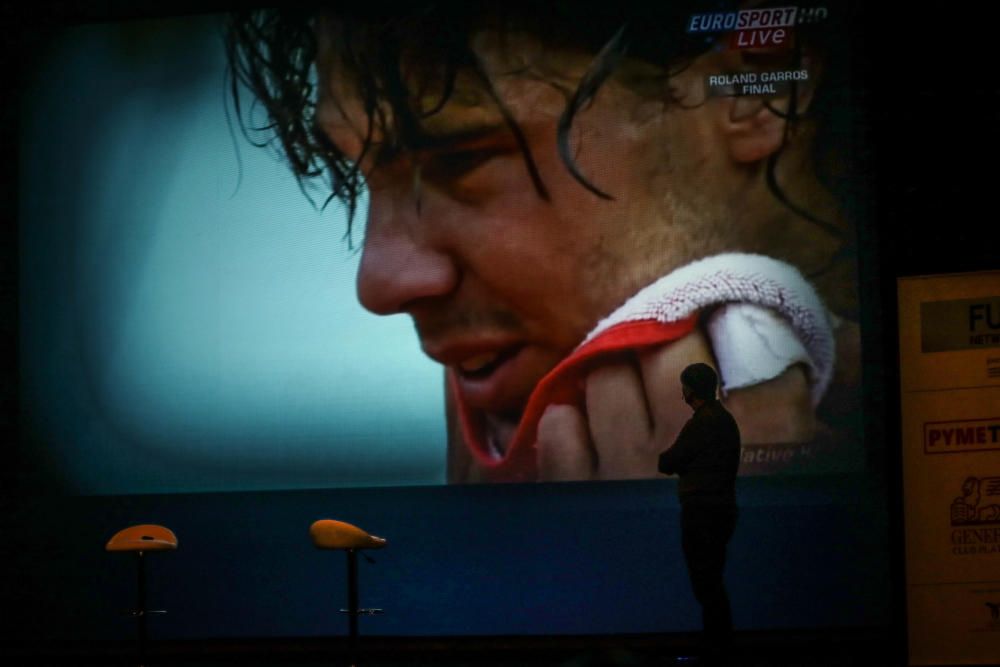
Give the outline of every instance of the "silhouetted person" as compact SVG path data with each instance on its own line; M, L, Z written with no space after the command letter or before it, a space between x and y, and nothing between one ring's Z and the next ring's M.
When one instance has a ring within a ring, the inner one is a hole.
M714 370L704 362L686 366L681 375L683 400L694 410L694 414L682 429L673 445L659 456L658 468L661 473L679 475L678 493L681 504L682 546L695 597L702 606L703 618L702 650L705 657L716 658L727 652L732 640L732 622L730 605L723 578L727 544L733 533L737 516L735 484L740 458L740 434L736 421L716 397L718 379Z

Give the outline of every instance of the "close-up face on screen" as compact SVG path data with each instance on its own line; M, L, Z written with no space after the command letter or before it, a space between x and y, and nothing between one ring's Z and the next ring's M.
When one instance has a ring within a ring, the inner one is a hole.
M635 12L611 8L592 20L574 20L572 7L486 9L440 5L388 19L374 10L271 11L74 26L52 35L31 73L22 102L20 173L20 342L22 437L41 482L72 493L111 494L664 478L656 466L697 407L679 378L689 364L708 363L718 374L717 396L740 427L742 476L864 474L871 459L863 435L857 227L864 223L849 46L832 34L838 7L684 2Z

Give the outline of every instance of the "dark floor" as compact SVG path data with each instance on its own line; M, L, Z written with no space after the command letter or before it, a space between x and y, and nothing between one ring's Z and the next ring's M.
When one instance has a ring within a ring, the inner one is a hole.
M363 638L356 663L360 667L507 667L645 667L672 665L695 667L705 663L686 658L694 654L694 637L682 635L648 636L622 636L555 638ZM894 667L907 664L885 634L867 631L820 633L809 636L787 633L740 635L726 664L735 667ZM344 640L294 639L266 640L163 642L151 644L144 664L165 667L202 667L232 665L259 667L330 665L336 667L352 665ZM79 643L73 645L3 646L7 665L136 665L135 644Z

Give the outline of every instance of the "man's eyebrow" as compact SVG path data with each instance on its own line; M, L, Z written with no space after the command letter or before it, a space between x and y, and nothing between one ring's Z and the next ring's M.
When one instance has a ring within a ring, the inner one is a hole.
M459 125L439 125L431 124L419 129L417 135L413 139L411 147L415 150L437 150L476 142L501 132L510 131L507 124L502 118L498 118L472 124L466 123Z
M501 119L474 124L468 123L450 126L442 124L434 126L418 128L414 136L409 139L404 146L378 142L372 142L370 149L375 164L384 165L394 160L402 153L409 151L416 153L434 153L467 146L472 147L485 140L502 132L509 133L514 138L507 124Z
M415 129L414 135L407 140L405 146L372 138L364 151L375 164L387 164L406 151L425 152L441 151L469 144L475 144L499 133L511 131L504 118L491 116L472 119L457 119L431 118ZM346 130L347 126L318 121L316 125L320 135L339 152L343 152L331 135L336 130ZM358 135L354 138L360 149L364 141L363 136Z

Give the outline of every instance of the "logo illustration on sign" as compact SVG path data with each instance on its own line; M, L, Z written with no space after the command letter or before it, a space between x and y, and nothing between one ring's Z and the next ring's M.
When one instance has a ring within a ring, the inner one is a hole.
M962 485L962 495L954 499L951 505L951 526L957 526L976 525L1000 523L1000 477L989 477L979 478L969 476Z
M961 496L955 497L950 506L950 521L952 528L950 538L952 554L958 556L966 556L992 554L1000 554L1000 477L978 477L970 476L962 483Z

